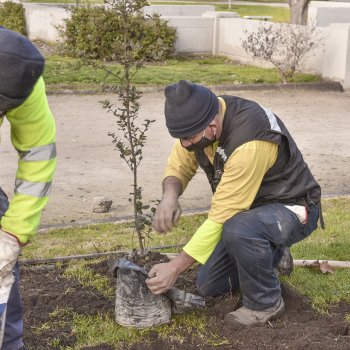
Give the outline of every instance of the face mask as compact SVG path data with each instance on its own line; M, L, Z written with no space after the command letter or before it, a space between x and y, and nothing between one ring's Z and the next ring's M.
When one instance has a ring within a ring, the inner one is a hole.
M205 130L204 130L202 138L196 143L184 148L189 151L194 151L199 149L203 149L213 144L216 140L216 136L214 133L213 138L214 139L210 139L206 137L205 136Z

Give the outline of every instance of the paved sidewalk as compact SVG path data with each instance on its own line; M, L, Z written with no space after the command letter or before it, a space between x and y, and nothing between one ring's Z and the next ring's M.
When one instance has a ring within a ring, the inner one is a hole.
M115 150L107 133L116 130L112 116L104 111L98 102L112 96L102 95L49 95L49 101L57 122L58 146L59 161L52 194L49 204L43 215L42 226L81 223L100 220L108 220L132 215L132 209L128 200L132 179L131 172ZM285 123L296 140L313 172L322 186L324 195L329 196L350 193L350 94L335 92L326 92L303 90L281 91L234 91L233 94L255 100L276 113ZM152 124L139 175L140 184L144 189L145 201L161 198L161 182L164 165L173 142L166 129L163 115L164 101L162 92L148 92L143 95L140 113L142 118L156 119L156 123ZM12 193L17 162L17 156L9 140L9 126L5 122L2 129L2 143L0 147L0 161L2 165L0 172L0 184L8 193ZM204 173L200 172L181 199L182 206L185 211L209 207L211 194ZM112 211L107 214L96 214L91 212L92 199L98 195L106 195L113 199Z

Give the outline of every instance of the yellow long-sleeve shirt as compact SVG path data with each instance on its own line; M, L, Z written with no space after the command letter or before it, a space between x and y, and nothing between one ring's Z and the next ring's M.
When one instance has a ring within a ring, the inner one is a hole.
M208 214L208 218L198 229L191 239L184 248L184 251L196 260L203 264L207 261L217 244L221 240L222 227L226 220L241 212L249 209L255 198L265 174L274 164L277 158L278 152L278 145L268 141L255 140L243 144L234 151L225 164L223 174L221 180L211 201L211 206ZM179 140L177 140L168 159L167 165L164 174L164 178L171 176L177 177L181 182L184 191L189 182L195 174L199 165L195 158L194 152L190 152L183 148ZM212 164L218 143L217 142L213 146L206 147L205 152Z
M27 99L19 106L6 112L6 117L11 125L11 141L19 155L18 166L15 185L14 195L9 204L9 208L1 219L0 223L3 230L13 234L18 238L20 242L25 243L35 234L40 221L40 213L47 203L53 176L56 165L56 132L55 123L49 107L45 92L45 87L43 79L39 78Z

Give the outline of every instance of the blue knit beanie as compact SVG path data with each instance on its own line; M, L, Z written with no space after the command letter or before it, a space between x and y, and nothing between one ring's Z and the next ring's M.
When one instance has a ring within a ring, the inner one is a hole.
M166 97L165 110L166 125L172 137L177 138L184 138L193 136L206 128L214 118L218 111L219 104L217 96L209 89L201 85L184 80L180 80L178 83L166 86L164 92Z
M42 73L44 68L44 59L40 53L35 47L27 38L20 34L0 27L0 110L3 111L17 107L26 99L31 92L36 82Z

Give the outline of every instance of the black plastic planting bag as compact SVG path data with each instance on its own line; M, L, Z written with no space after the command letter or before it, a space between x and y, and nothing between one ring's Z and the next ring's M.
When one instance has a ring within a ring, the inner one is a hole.
M115 311L117 323L126 326L131 326L140 328L145 327L149 327L170 322L172 309L181 310L205 305L205 301L202 297L185 292L176 288L171 288L166 294L156 295L151 293L146 284L147 272L144 268L137 265L123 258L117 260L112 264L111 269L117 281L116 288L116 296Z

